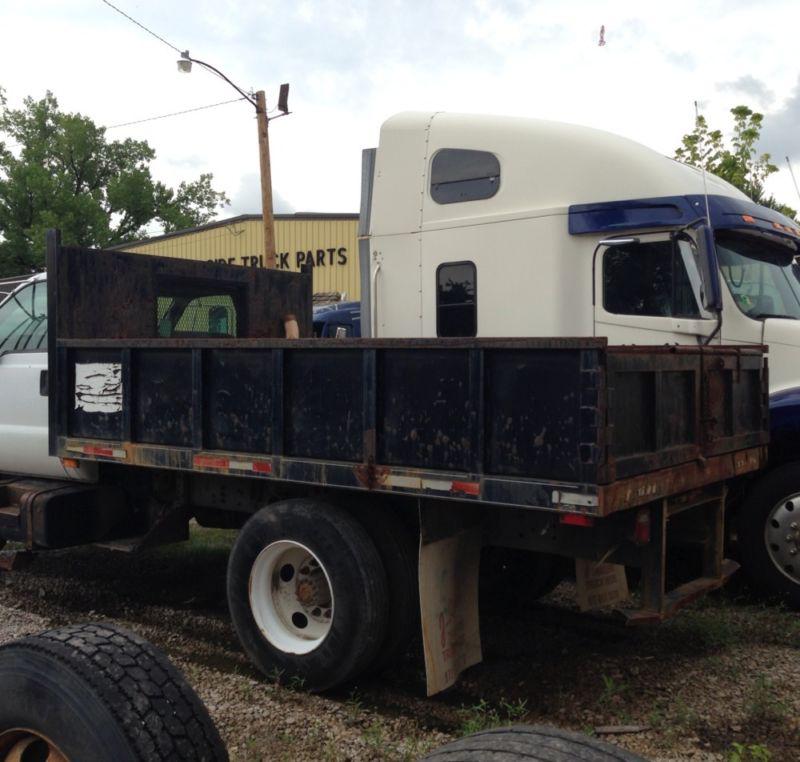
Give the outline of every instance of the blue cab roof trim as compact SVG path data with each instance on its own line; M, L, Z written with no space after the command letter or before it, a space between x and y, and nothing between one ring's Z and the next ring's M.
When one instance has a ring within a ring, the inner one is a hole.
M576 235L591 233L614 233L639 229L662 227L678 227L705 217L705 198L701 194L571 205L569 209L569 234ZM776 211L745 200L710 194L708 198L712 228L717 229L755 229L781 236L796 241L800 240L800 235L776 228L775 223L799 231L797 223ZM753 218L753 222L745 222L742 218L743 214Z

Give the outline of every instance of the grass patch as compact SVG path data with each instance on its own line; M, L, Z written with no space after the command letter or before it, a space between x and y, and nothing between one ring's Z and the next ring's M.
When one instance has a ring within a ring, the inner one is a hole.
M745 710L748 720L755 723L768 722L779 722L786 718L789 712L788 705L778 698L772 681L762 675L758 677L751 687L748 693L749 698L745 706Z
M734 742L728 751L726 758L728 762L768 762L772 759L772 755L768 748L761 744L745 744Z
M482 698L479 702L471 707L462 707L463 720L459 728L459 735L464 736L495 727L511 724L521 719L527 712L527 700L521 699L515 702L509 702L503 699L497 706L493 705Z

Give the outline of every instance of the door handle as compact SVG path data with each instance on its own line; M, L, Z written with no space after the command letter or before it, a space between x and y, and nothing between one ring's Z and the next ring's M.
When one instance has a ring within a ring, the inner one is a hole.
M40 377L39 390L40 396L48 396L49 392L49 378L48 369L40 370Z

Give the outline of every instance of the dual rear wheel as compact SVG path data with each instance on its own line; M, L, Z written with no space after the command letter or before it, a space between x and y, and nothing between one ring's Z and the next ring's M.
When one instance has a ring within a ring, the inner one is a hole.
M368 670L382 669L406 649L415 630L416 594L416 566L411 539L401 522L387 511L350 513L336 506L308 499L293 499L274 503L260 510L244 525L231 552L228 568L228 598L232 621L245 651L254 664L269 677L295 680L308 690L322 691L351 681Z

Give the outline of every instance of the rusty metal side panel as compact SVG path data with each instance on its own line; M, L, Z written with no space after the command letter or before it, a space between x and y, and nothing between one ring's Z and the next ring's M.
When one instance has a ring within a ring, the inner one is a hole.
M284 337L284 316L291 314L297 318L301 336L312 336L311 273L295 273L272 269L235 267L223 264L111 251L55 246L48 257L48 277L55 280L51 286L59 296L55 304L55 326L58 339L93 339L97 338L144 339L157 337L157 305L159 296L176 293L198 296L221 293L229 294L236 306L239 337Z
M641 474L599 487L600 516L641 505L647 502L695 489L704 485L720 482L763 468L767 461L767 447L762 446L697 460L649 473Z

